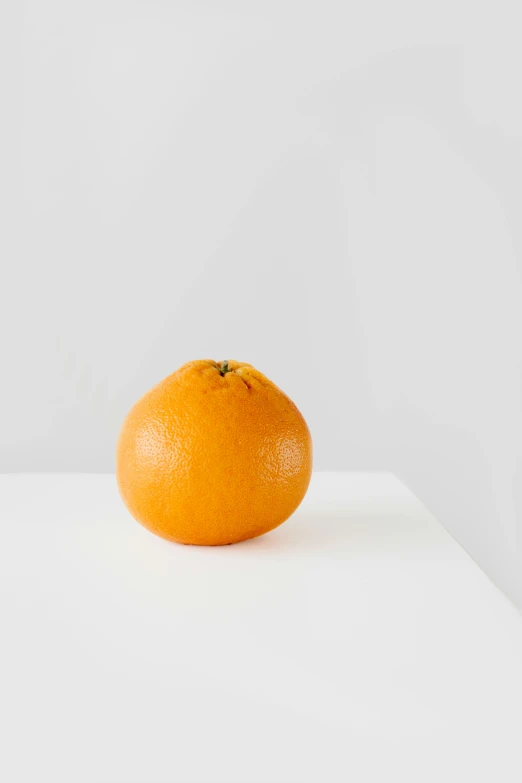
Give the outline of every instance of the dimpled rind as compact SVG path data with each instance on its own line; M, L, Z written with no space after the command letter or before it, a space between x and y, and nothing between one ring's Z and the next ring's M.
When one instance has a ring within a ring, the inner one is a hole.
M131 514L149 530L169 540L185 544L220 545L234 543L266 533L284 522L298 507L308 488L312 467L312 441L306 422L295 405L282 391L251 365L230 360L226 374L221 373L221 364L210 360L189 362L162 381L137 402L124 421L117 444L117 479L121 495Z

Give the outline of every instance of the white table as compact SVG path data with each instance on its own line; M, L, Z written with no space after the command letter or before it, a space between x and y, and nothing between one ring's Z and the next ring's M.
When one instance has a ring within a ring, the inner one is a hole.
M113 475L0 475L0 566L2 627L0 701L1 730L0 779L6 783L189 783L370 782L521 783L522 771L522 617L420 503L390 474L316 474L302 508L282 527L259 539L224 548L195 548L171 544L152 535L132 520L119 499Z

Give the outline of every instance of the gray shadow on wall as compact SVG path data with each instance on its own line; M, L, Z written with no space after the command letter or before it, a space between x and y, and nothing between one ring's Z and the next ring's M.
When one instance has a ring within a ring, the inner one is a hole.
M403 388L402 402L383 403L384 392L374 416L379 433L379 447L389 455L388 465L463 545L476 561L511 598L522 605L522 466L521 437L522 366L520 338L513 339L520 327L521 300L518 315L511 301L505 305L514 309L504 325L490 325L496 332L504 361L511 363L505 379L515 379L516 389L503 390L498 383L494 400L483 394L484 416L488 421L499 419L500 438L492 438L485 428L482 441L460 423L457 408L451 413L438 405L435 394L419 401L411 389ZM502 284L519 293L522 276L522 142L519 137L508 136L497 127L478 123L462 100L459 77L460 61L452 49L435 49L431 52L411 50L383 56L332 86L307 96L302 103L307 109L320 107L329 118L332 136L341 150L353 150L366 164L371 182L376 183L375 129L379 121L390 114L414 115L432 125L495 193L501 205L515 253L515 260L505 259ZM434 356L435 367L456 386L470 386L463 361L460 374L452 375L455 365L444 367L444 356ZM372 309L366 306L372 290L362 288L361 301L362 320L372 318ZM483 444L491 442L502 445L485 453ZM445 270L448 293L452 286L450 270ZM379 259L375 259L375 282L378 286ZM398 279L398 287L412 284L406 279ZM409 347L398 345L403 359ZM440 311L443 318L444 300L440 301ZM370 340L367 347L371 359L372 345ZM414 366L415 357L412 351L410 362ZM491 257L491 271L497 259ZM487 318L486 302L482 317ZM422 321L413 328L423 329ZM470 285L469 296L475 295ZM393 334L393 320L389 325Z
M494 580L507 595L518 598L516 546L511 521L499 516L492 473L494 461L484 453L471 432L458 428L457 423L430 415L404 402L403 406L393 408L383 420L383 433L389 445L390 460L394 471L475 560Z
M322 88L320 93L311 93L303 101L303 107L321 108L330 119L332 132L341 148L353 147L361 152L374 173L375 136L374 131L376 121L390 111L414 112L436 126L461 156L471 161L474 167L496 192L505 211L510 233L515 244L518 264L522 282L522 223L519 218L522 207L522 139L505 134L497 127L479 124L463 102L460 87L460 59L453 49L436 48L431 51L410 49L375 58L367 67L356 70L357 76L344 77L332 88Z

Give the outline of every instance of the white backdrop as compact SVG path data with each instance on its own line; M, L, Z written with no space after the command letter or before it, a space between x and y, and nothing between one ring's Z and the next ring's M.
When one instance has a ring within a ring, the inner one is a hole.
M316 3L144 2L29 0L3 26L9 90L2 111L6 176L2 180L2 365L0 471L112 471L115 438L126 410L144 391L190 358L236 358L257 365L295 400L311 425L317 469L391 469L404 479L505 591L522 602L522 381L522 106L519 81L522 68L517 3L415 2Z

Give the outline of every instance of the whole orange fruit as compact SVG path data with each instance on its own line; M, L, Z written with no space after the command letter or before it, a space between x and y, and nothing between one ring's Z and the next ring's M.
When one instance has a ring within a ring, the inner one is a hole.
M309 430L297 407L279 388L251 365L235 361L219 363L208 359L188 363L162 381L137 402L125 419L117 444L117 480L122 497L132 515L149 530L167 539L187 544L224 545L258 536L280 525L294 512L306 493L312 469L312 445Z

